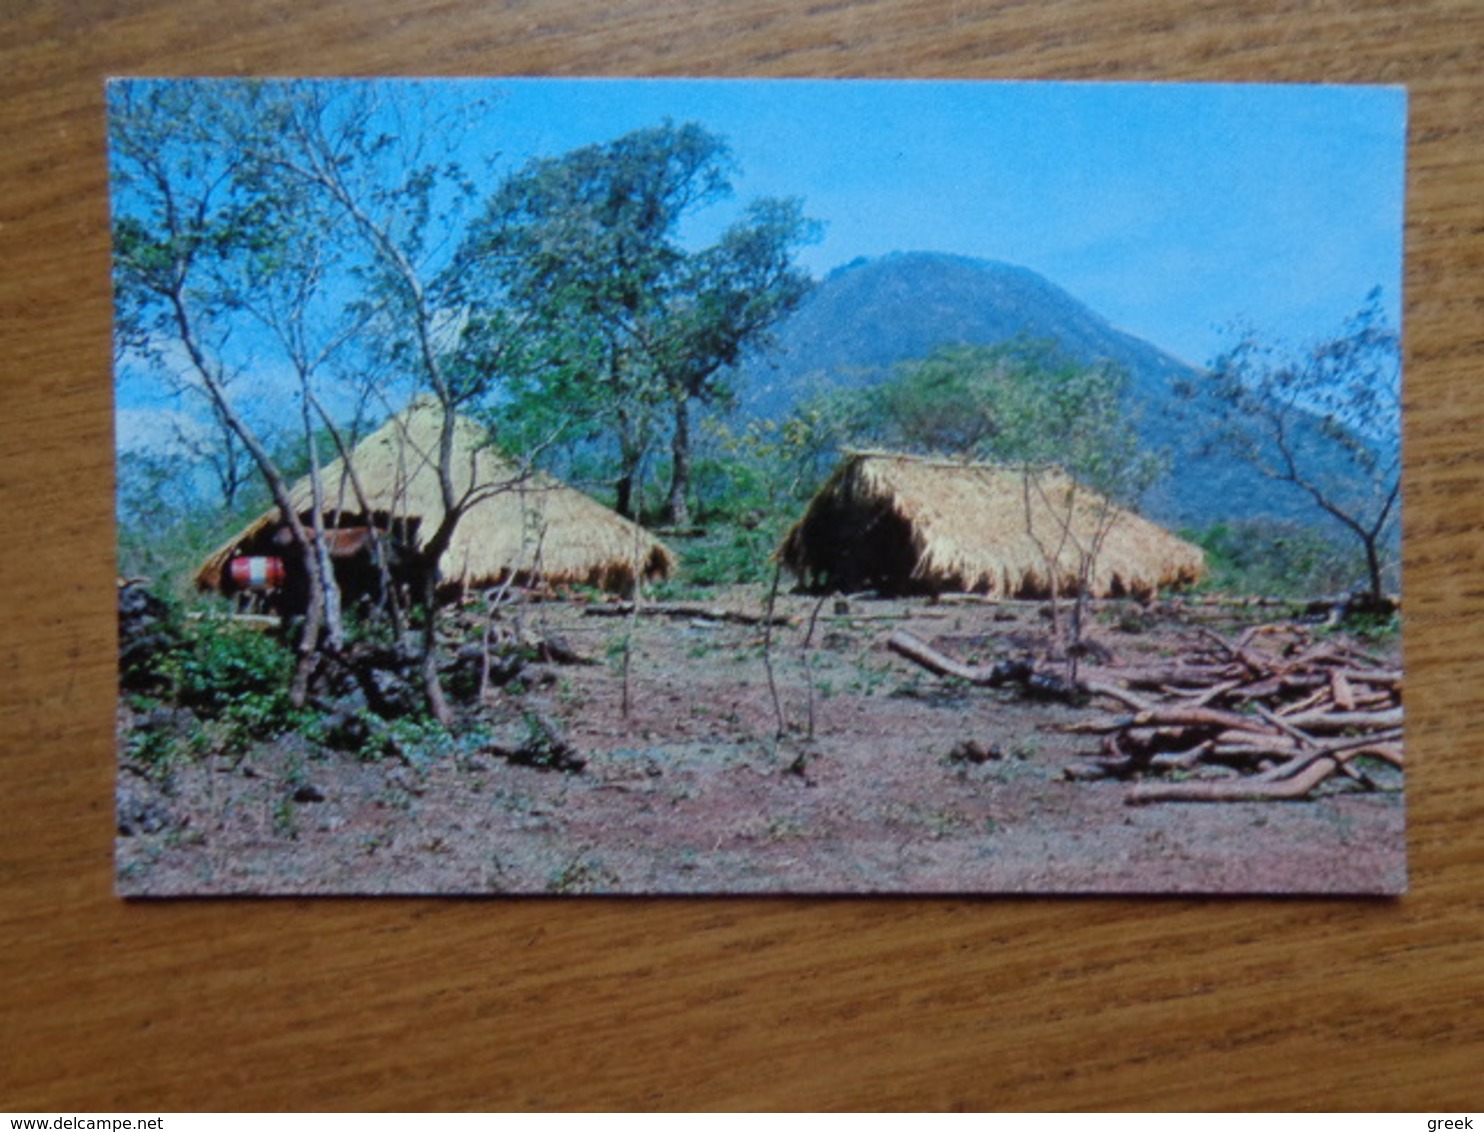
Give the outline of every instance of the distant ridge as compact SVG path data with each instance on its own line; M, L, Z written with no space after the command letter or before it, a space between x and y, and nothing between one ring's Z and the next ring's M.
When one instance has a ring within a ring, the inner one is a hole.
M856 260L829 273L803 305L777 331L776 348L744 370L744 404L762 416L784 411L815 386L861 386L881 379L896 363L925 356L944 343L995 344L1022 336L1056 341L1070 356L1084 362L1112 361L1129 369L1139 397L1166 397L1174 379L1192 374L1191 367L1142 340L1118 330L1064 290L1026 267L941 253L900 251L874 260Z
M1266 515L1311 523L1321 520L1311 504L1291 487L1265 481L1243 463L1202 452L1203 439L1185 416L1174 391L1176 380L1196 376L1198 370L1154 345L1118 329L1060 287L1026 267L936 252L898 252L874 259L859 259L829 272L796 312L776 328L773 348L741 365L735 383L744 414L776 418L825 389L865 387L883 379L897 363L926 356L939 346L954 344L995 345L1020 337L1057 342L1070 357L1086 363L1111 362L1127 369L1145 444L1171 455L1172 472L1145 497L1143 512L1170 526L1203 526L1216 520Z

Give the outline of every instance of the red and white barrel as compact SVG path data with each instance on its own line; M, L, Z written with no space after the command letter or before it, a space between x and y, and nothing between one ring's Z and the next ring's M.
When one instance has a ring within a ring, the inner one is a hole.
M286 575L283 559L276 557L239 557L231 560L229 567L229 575L234 588L238 590L259 590L276 589L283 585Z

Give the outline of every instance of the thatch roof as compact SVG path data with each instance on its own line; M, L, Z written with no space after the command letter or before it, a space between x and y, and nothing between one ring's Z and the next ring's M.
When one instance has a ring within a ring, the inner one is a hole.
M673 552L640 527L551 476L537 471L522 477L515 465L486 444L486 433L474 420L456 418L453 478L457 492L477 491L479 498L461 520L440 565L444 584L474 588L494 585L508 578L591 585L612 590L629 588L638 574L650 579L668 576L676 564ZM354 469L372 514L365 514L341 459L327 464L320 473L327 526L353 526L373 522L384 528L401 529L420 547L445 516L437 471L443 413L435 401L421 399L364 439L351 453ZM196 582L201 589L219 589L230 559L242 553L273 553L262 548L280 524L279 510L274 506L215 550L198 571ZM310 479L306 476L291 489L292 502L307 521L313 509Z
M1204 552L1141 517L1120 509L1056 469L1035 470L938 460L892 453L851 453L840 465L784 540L778 552L780 562L810 588L902 592L976 592L1005 597L1043 597L1050 593L1053 575L1060 593L1074 592L1081 555L1078 546L1089 546L1103 514L1111 518L1090 583L1094 596L1151 593L1159 587L1194 583L1204 572Z

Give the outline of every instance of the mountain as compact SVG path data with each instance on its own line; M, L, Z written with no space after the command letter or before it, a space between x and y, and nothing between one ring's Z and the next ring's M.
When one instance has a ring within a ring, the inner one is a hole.
M814 386L859 386L881 379L895 363L924 356L943 344L995 344L1021 336L1056 341L1072 357L1087 362L1112 361L1129 369L1137 396L1167 396L1174 379L1193 374L1188 366L1146 342L1118 330L1059 287L1025 267L936 253L913 252L855 261L830 273L792 316L777 329L775 347L747 364L743 375L744 405L761 416L786 410Z
M1130 373L1130 395L1146 445L1171 454L1171 473L1144 498L1144 511L1167 525L1204 526L1216 520L1265 515L1311 523L1318 517L1311 503L1294 488L1260 479L1249 466L1226 456L1203 453L1203 438L1174 393L1175 381L1196 376L1197 370L1146 341L1121 331L1055 284L1025 267L940 253L906 252L851 263L830 273L790 317L777 327L771 348L741 365L735 383L743 413L760 417L781 416L823 389L867 386L887 376L895 363L927 356L937 346L952 344L993 345L1020 337L1054 341L1079 362L1115 362Z

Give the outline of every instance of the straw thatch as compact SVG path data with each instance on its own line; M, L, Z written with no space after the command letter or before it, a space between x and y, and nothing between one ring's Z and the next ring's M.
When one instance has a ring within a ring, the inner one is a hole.
M461 495L473 491L477 500L461 519L439 566L444 586L480 588L511 580L585 585L611 590L628 590L638 574L650 579L667 577L676 564L671 551L637 525L543 472L521 476L516 466L486 445L486 432L472 420L457 417L452 468L455 490ZM375 526L393 532L419 548L445 516L437 468L443 412L436 402L424 398L390 420L354 448L351 461L372 514L366 515L341 459L327 464L320 474L327 527ZM201 589L221 589L228 564L237 555L272 554L271 541L280 528L279 511L273 507L215 550L200 568L196 581ZM292 501L307 524L312 511L311 483L307 476L292 488Z
M787 534L777 555L807 588L848 591L871 589L894 593L974 592L1003 597L1045 597L1055 577L1060 594L1075 592L1084 548L1090 547L1101 516L1111 517L1091 579L1092 596L1147 595L1161 587L1194 583L1204 572L1203 552L1139 516L1119 509L1059 471L952 462L890 453L851 453L814 498L802 519Z

